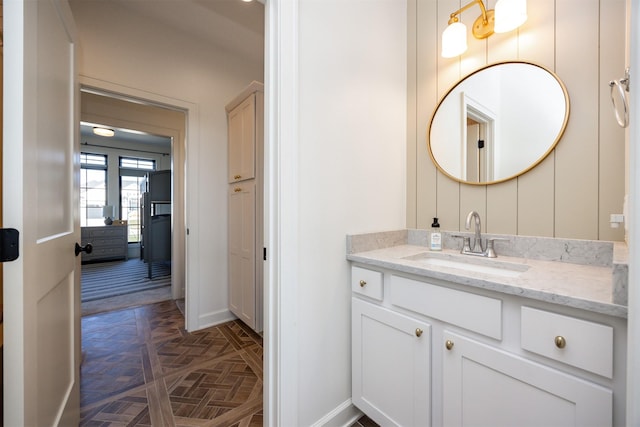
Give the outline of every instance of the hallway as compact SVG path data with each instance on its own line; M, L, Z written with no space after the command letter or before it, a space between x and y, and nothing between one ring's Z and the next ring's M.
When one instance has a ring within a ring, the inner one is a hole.
M81 368L81 426L262 426L263 352L262 338L239 321L233 321L190 334L184 330L184 317L174 301L163 302L83 317L82 322L83 362Z

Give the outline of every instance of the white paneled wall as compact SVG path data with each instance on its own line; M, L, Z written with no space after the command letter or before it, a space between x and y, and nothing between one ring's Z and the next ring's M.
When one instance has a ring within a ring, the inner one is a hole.
M510 33L496 34L485 40L478 40L469 35L469 49L460 58L440 58L440 41L450 13L467 3L459 0L409 0L408 147L408 201L407 223L409 227L428 228L435 216L439 217L444 230L464 230L464 221L469 210L479 211L483 221L483 231L491 233L607 240L624 240L623 228L610 229L609 214L622 213L625 190L625 161L624 130L617 126L611 107L608 82L623 76L625 65L625 0L529 0L528 5L528 20L522 27ZM515 179L499 184L475 186L458 183L440 173L429 158L427 144L429 122L441 98L464 76L486 65L509 60L531 61L553 70L566 85L570 98L571 108L568 126L556 149L534 169ZM469 28L480 13L478 6L462 13L461 19ZM496 0L488 0L488 7L493 9Z

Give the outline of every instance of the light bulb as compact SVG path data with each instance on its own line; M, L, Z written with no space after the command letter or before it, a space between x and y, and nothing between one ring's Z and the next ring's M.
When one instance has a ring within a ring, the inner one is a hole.
M502 33L514 30L523 24L527 19L527 9L526 0L498 0L495 7L495 17L494 32L498 33Z
M449 58L459 56L467 50L467 28L462 22L454 22L446 28L442 35L442 57Z

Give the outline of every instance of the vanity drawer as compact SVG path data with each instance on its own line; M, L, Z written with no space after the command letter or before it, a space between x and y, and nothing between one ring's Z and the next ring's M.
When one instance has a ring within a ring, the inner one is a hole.
M608 326L567 316L527 307L521 307L521 347L526 350L609 378L613 377L613 328Z
M383 273L355 266L352 266L352 274L351 283L352 291L357 294L364 295L382 302L383 296Z
M438 319L450 324L496 339L502 339L502 304L501 300L470 293L394 275L391 279L388 293L390 304L433 318Z

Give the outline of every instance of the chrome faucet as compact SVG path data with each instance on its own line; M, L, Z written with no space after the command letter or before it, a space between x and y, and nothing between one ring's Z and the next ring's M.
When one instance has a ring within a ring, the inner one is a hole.
M494 237L486 238L486 246L483 250L481 231L481 222L480 215L475 211L471 211L466 218L465 228L469 231L472 219L474 220L475 228L475 238L472 250L469 236L453 235L453 237L463 238L463 246L460 252L463 254L492 258L496 258L497 256L494 247L494 241L508 241L508 238Z
M481 230L481 222L480 215L476 211L472 211L467 215L465 227L468 231L470 229L471 221L474 218L475 226L475 238L473 248L469 252L476 254L483 254L484 252L482 247Z

